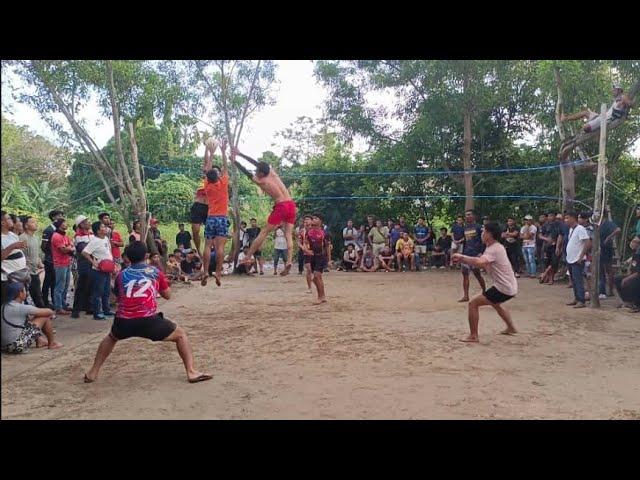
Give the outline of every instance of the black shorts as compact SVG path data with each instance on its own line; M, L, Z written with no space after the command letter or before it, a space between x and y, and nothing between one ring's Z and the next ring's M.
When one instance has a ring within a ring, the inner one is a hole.
M318 272L322 273L327 267L327 259L325 255L314 255L311 259L310 266L311 264L311 270L314 272Z
M613 263L614 249L612 248L601 248L601 253L600 260L601 264L605 265L609 265Z
M513 298L513 296L504 294L492 286L492 287L485 291L483 295L493 304L500 304L505 302Z
M174 332L178 325L163 317L163 313L159 312L154 316L131 319L124 319L115 317L111 330L111 335L118 340L122 340L133 337L139 337L148 339L154 341L162 341Z
M305 255L307 254L303 255L304 263L307 264L312 264L314 257L313 255Z
M190 223L195 224L205 224L208 216L208 205L197 202L194 202L191 207L190 212Z
M545 251L546 255L545 264L545 268L551 266L553 270L557 271L559 263L559 259L556 253L556 245L546 247Z

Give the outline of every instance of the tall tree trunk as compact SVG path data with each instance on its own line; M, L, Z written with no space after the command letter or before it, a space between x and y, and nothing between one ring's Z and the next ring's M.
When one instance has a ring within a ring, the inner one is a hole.
M463 123L464 121L463 154L463 167L465 171L464 175L465 197L465 210L470 210L474 209L474 190L473 179L471 171L471 143L472 139L471 128L471 118L472 112L470 102L467 102L464 113ZM465 91L467 91L468 83L468 79L465 77L464 86Z
M137 197L135 207L141 222L141 238L146 238L147 232L149 228L150 216L147 215L148 207L146 195L140 173L140 167L139 163L137 143L135 135L135 127L133 122L128 122L129 132L129 136L131 148L131 157L132 169L135 181L135 186L137 190ZM135 192L132 192L132 197L135 197Z
M569 163L566 159L560 159L560 174L562 190L562 207L564 211L568 210L572 210L575 200L575 174L574 165ZM554 72L557 89L557 99L555 115L556 124L560 141L564 142L566 137L561 120L561 116L563 113L563 105L562 84L559 69L556 65Z

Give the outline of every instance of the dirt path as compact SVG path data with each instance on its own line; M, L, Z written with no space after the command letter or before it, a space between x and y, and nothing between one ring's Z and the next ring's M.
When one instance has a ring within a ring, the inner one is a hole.
M193 286L176 288L172 301L160 303L166 316L184 326L192 341L197 364L216 375L212 381L190 386L174 346L137 339L120 342L94 385L82 384L82 374L91 365L98 343L111 325L88 318L58 320L58 337L66 346L60 351L34 350L22 356L2 355L2 418L61 419L472 419L577 419L640 418L640 316L615 309L616 299L605 300L601 311L565 307L572 293L563 286L541 286L534 280L520 279L520 295L507 304L521 333L511 338L497 334L504 326L493 311L481 310L480 345L467 345L457 340L467 333L466 306L455 302L462 292L459 272L353 274L333 272L325 276L330 303L314 308L300 276L226 277L222 288ZM472 278L472 294L479 288Z

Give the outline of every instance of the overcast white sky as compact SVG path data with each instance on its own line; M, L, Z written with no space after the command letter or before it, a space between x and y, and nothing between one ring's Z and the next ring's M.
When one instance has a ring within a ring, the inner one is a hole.
M248 154L256 157L266 150L271 150L277 154L281 154L281 147L272 145L276 142L276 133L288 127L297 117L306 116L313 118L321 118L323 104L328 94L327 90L317 82L313 74L313 62L306 60L285 61L276 61L278 66L276 76L278 80L275 104L257 112L248 120L242 142L242 149ZM26 105L13 101L9 89L9 84L21 88L23 83L16 75L7 75L2 84L2 112L17 124L26 125L33 131L56 142L56 136L35 110ZM111 121L103 119L96 104L93 108L85 108L84 114L90 131L99 146L103 147L113 134ZM375 103L392 106L393 96L376 95ZM366 149L366 143L355 141L354 150L361 151ZM632 154L640 157L640 141L634 145ZM390 124L394 128L401 126L392 119ZM207 128L201 124L200 129Z

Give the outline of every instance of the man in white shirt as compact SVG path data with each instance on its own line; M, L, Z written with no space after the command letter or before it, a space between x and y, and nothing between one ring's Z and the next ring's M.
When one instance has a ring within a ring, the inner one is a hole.
M585 308L584 273L584 263L586 254L591 247L591 239L586 229L577 222L577 216L574 212L570 212L565 215L565 220L570 228L569 233L566 254L566 261L570 272L574 293L574 300L566 304L578 308Z
M110 310L109 300L110 296L111 275L107 272L103 272L100 268L100 262L107 260L113 261L110 239L107 236L107 226L100 221L92 223L92 228L94 235L82 251L82 255L91 262L92 266L91 272L93 285L92 290L91 300L93 308L93 316L94 320L104 320L108 317L113 317L114 315Z
M353 245L355 250L356 245L356 241L357 231L353 226L353 222L350 218L347 223L347 226L344 228L342 233L344 242L345 250L347 249L349 245Z
M22 250L27 247L25 242L21 241L17 235L10 230L13 228L13 222L10 216L2 210L1 215L1 237L2 259L1 263L2 297L2 302L6 302L6 289L8 284L11 280L18 281L22 278L11 278L18 272L24 272L24 281L19 282L24 284L28 283L29 277L27 266L27 258Z

